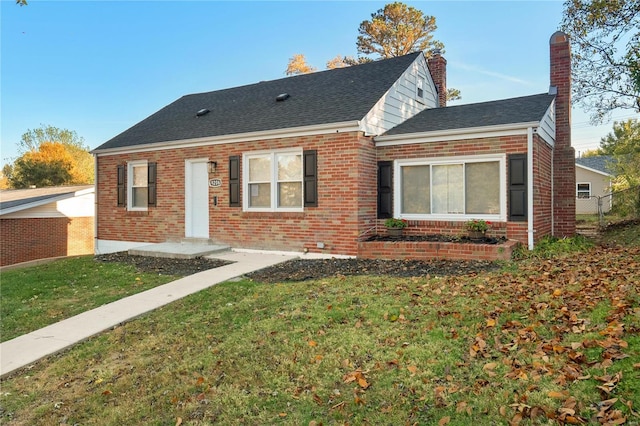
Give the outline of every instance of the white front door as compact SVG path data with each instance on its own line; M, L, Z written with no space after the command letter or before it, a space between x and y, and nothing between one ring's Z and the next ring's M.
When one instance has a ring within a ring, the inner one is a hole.
M185 237L190 238L209 238L209 200L207 159L196 159L192 160L186 160L185 165Z

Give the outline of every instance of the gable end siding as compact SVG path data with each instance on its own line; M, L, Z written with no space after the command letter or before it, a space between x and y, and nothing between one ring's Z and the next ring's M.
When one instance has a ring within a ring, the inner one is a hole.
M362 120L362 126L365 133L372 135L379 135L403 122L426 108L437 108L437 92L429 73L424 55L419 55L415 60ZM418 74L426 78L423 88L425 95L424 103L416 102L417 84Z

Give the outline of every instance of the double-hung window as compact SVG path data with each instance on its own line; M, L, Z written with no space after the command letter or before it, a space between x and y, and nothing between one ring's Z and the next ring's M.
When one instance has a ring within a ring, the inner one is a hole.
M591 183L589 182L582 182L576 184L577 192L576 197L582 199L587 199L591 197Z
M303 211L303 154L301 150L294 151L279 151L260 153L244 154L244 161L244 205L246 211Z
M504 220L506 216L506 192L505 159L504 155L479 156L459 158L396 160L395 199L395 210L401 217L419 220L450 220L476 218L482 218L496 220Z
M148 193L148 161L136 161L128 163L128 180L129 185L128 196L128 202L129 210L147 210L149 204Z

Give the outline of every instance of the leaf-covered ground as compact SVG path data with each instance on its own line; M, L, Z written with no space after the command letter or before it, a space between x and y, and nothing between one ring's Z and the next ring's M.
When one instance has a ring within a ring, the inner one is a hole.
M250 280L218 285L126 324L2 381L0 400L2 423L19 425L100 424L289 424L296 425L345 424L640 424L640 248L600 247L550 260L526 260L499 271L445 276L425 275L408 278L381 276L339 276L301 282L262 283Z

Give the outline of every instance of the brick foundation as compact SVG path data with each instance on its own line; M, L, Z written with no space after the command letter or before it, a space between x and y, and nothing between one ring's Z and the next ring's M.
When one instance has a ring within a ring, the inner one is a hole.
M437 259L464 260L509 260L515 248L520 244L516 241L510 239L503 244L486 244L443 242L438 242L378 241L367 241L358 243L358 256L367 259L432 260Z

